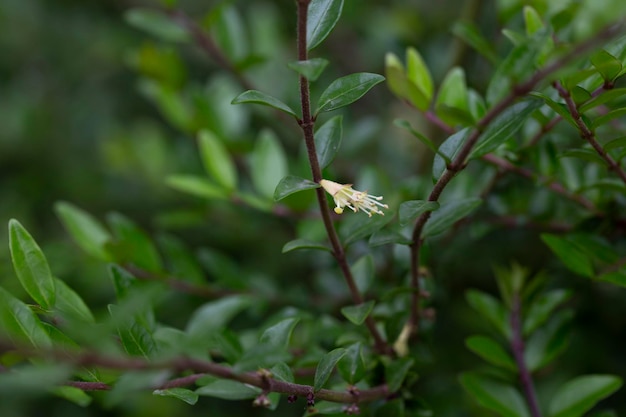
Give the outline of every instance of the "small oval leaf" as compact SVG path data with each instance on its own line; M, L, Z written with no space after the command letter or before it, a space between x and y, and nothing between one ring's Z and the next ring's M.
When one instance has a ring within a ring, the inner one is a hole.
M312 181L300 177L289 175L284 177L277 186L274 192L274 200L278 201L294 193L301 191L310 189L319 188L320 185Z
M415 200L411 201L407 201L402 203L399 208L399 218L400 226L404 227L416 219L425 212L437 210L440 206L438 202L429 201L423 200Z
M322 357L317 366L314 378L314 391L318 391L323 388L338 361L346 354L346 348L337 348L330 352L329 352Z
M343 5L343 0L312 0L308 6L307 25L307 50L311 50L321 43L330 33L335 26L341 16Z
M376 302L372 300L355 306L349 306L341 308L341 313L351 322L356 325L361 325L369 315L373 309Z
M482 204L482 200L479 198L468 198L442 204L440 208L434 212L429 221L424 228L423 237L434 236L445 231L455 223L460 220L469 215Z
M255 90L249 90L242 93L232 100L231 104L239 104L250 103L259 104L271 107L284 112L292 116L297 119L298 117L295 112L287 105L280 100L268 94Z
M318 242L314 242L306 239L297 239L290 241L285 244L282 249L282 253L286 253L297 250L307 249L311 249L327 251L331 252L331 249L326 245Z
M342 116L334 116L320 127L315 134L315 144L320 168L326 168L334 159L339 149L342 138Z
M365 94L373 87L386 79L382 75L370 73L356 73L334 80L322 94L318 102L318 108L316 113L332 111L350 104L361 98Z
M325 69L329 62L328 60L321 58L314 58L304 61L296 61L288 63L288 67L303 76L311 82L316 81Z
M222 142L213 132L206 130L201 130L198 135L198 145L201 158L206 172L221 186L230 191L236 189L237 177L237 172L233 161L231 157Z

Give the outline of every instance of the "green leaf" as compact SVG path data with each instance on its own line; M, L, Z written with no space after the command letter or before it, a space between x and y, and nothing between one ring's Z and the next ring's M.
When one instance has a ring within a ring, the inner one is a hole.
M206 396L229 400L241 400L254 398L263 391L259 388L236 381L221 379L217 379L197 389L195 393L202 396Z
M350 223L346 222L346 227L341 229L341 233L345 245L348 245L356 241L369 236L383 227L388 223L394 219L390 216L375 216L371 217L363 216L354 216L354 218L350 219Z
M287 382L292 384L295 380L293 373L291 369L287 364L283 362L279 362L270 369L273 378L277 380Z
M539 98L560 116L565 120L569 122L572 126L577 128L576 122L573 118L567 107L564 103L557 102L552 99L544 94L537 92L533 92L528 95Z
M581 159L590 162L598 164L602 166L606 166L606 161L601 157L599 155L595 150L589 149L570 149L557 156L560 158L565 158L569 157Z
M537 32L545 27L540 15L538 13L532 6L526 5L523 9L526 31L527 36L531 36Z
M215 182L230 191L235 190L237 183L237 172L233 161L220 139L212 132L208 130L201 130L198 135L198 145L203 165L207 174L213 178Z
M471 132L471 128L465 128L448 137L440 146L436 155L433 161L432 176L434 181L438 180L447 168L448 163L455 159L457 155L465 143Z
M508 320L508 312L499 300L489 294L476 290L468 290L466 293L466 299L469 305L496 328L507 340L510 339L511 332Z
M374 280L375 269L374 262L372 255L368 254L363 256L356 261L350 268L352 272L356 286L360 293L363 294L367 292Z
M416 95L410 92L409 97L411 101L418 109L425 110L429 107L433 97L434 87L430 72L422 57L416 49L412 47L408 47L406 51L406 56L407 68L406 75L409 85L418 90L420 94Z
M452 27L452 33L461 39L486 58L493 65L497 64L499 59L493 48L491 43L480 33L478 28L472 21L456 21Z
M343 0L312 0L308 6L307 25L307 32L306 36L307 42L307 50L311 50L320 44L330 33L337 23L341 15L343 6Z
M544 324L553 313L556 308L568 300L572 296L572 292L568 290L556 289L540 295L537 299L532 302L526 313L523 326L523 331L524 335L528 335Z
M623 68L622 63L620 60L605 50L603 49L595 53L590 57L591 62L601 75L603 79L607 82L611 82L619 75Z
M81 297L62 280L55 278L56 300L55 309L73 319L76 319L88 323L95 323L95 320L90 310Z
M167 41L176 42L185 42L191 39L190 34L182 27L177 24L165 14L155 9L139 8L134 8L127 11L124 15L125 20L130 25L149 33L154 36Z
M260 343L274 346L276 348L287 349L291 335L295 327L300 319L292 317L290 318L286 318L270 327L264 331L260 338Z
M351 385L358 383L365 375L365 365L362 354L362 346L361 342L357 342L348 347L345 354L337 364L337 369L342 378Z
M616 88L609 90L603 90L598 96L594 97L579 107L579 112L582 113L609 102L616 99L620 99L626 96L626 88Z
M0 326L1 332L17 342L27 342L37 349L45 349L50 348L52 344L49 336L39 319L28 306L5 290L0 286Z
M611 111L598 117L592 122L591 129L592 131L600 127L617 118L620 118L626 115L626 108L622 107Z
M466 339L465 343L468 349L475 353L486 361L494 365L516 373L517 367L510 355L503 347L491 338L482 336L473 336Z
M482 204L482 200L479 198L466 198L468 199L457 200L442 204L440 208L434 212L430 219L426 224L422 235L423 237L434 236L443 232L450 228L458 221L468 216Z
M598 276L596 279L602 281L609 282L615 285L621 286L622 287L626 287L626 270L624 271L618 271L606 273Z
M316 115L322 112L328 112L348 105L358 100L364 95L373 87L386 79L379 74L365 73L355 73L335 80L329 86L321 95L318 102L318 107L316 111Z
M223 298L219 300L206 303L196 310L187 324L186 331L189 335L198 340L204 339L208 337L213 333L225 327L235 315L255 304L254 300L251 296L241 295L234 295Z
M237 104L250 103L259 104L271 107L284 112L292 116L297 119L298 117L294 110L278 99L267 94L256 90L249 90L242 93L232 100L231 104Z
M464 70L459 67L453 67L446 75L440 87L435 104L435 111L440 118L447 124L452 125L462 125L471 124L473 120L469 112L469 102Z
M54 394L79 406L86 407L91 404L93 398L84 391L78 388L71 386L57 386L50 389Z
M296 239L291 241L290 241L285 244L282 249L282 253L287 253L296 250L306 249L310 249L321 250L330 252L332 251L326 244L315 242L305 239Z
M273 197L276 202L294 193L301 191L310 189L319 188L320 185L312 181L292 175L289 175L281 179L274 192L274 196Z
M626 136L616 138L608 142L603 146L604 150L608 152L609 151L614 149L618 149L626 147ZM626 95L626 90L624 94Z
M385 380L387 384L389 392L393 393L399 390L403 383L407 375L414 363L414 359L406 357L404 358L399 358L385 364Z
M172 397L180 400L190 405L194 405L197 403L199 396L196 392L183 388L169 388L167 389L160 389L153 391L153 395L168 397Z
M349 306L341 308L341 313L351 322L356 325L361 325L369 315L373 309L376 302L372 300L358 305L353 306Z
M495 412L502 417L530 417L530 413L522 396L514 387L482 376L476 373L463 373L460 377L460 381L466 391L471 394L480 405Z
M227 198L228 191L225 189L212 183L206 178L193 175L184 175L178 174L167 177L166 184L170 187L178 191L196 196L201 198L212 199L223 199Z
M334 116L320 127L315 134L315 143L317 156L321 170L322 169L326 168L334 159L339 149L342 138L342 116Z
M51 309L55 303L55 290L54 281L46 257L34 239L22 225L15 219L9 220L9 244L13 266L17 276L21 284L26 291L32 298L36 302L44 309Z
M578 417L582 416L593 407L596 403L612 394L622 386L622 379L613 375L587 375L573 379L561 387L553 397L550 403L549 410L549 417Z
M88 213L68 202L61 201L54 204L54 208L63 225L78 246L88 254L104 261L110 261L110 255L106 252L105 244L112 239L111 235L101 223Z
M200 285L205 285L206 281L205 274L195 256L180 239L170 234L160 234L157 238L157 242L160 250L166 260L168 271L177 277L182 280Z
M338 348L329 352L322 357L317 366L314 378L314 391L316 392L323 388L330 376L334 368L338 362L347 352L345 348Z
M439 203L430 201L422 200L414 200L412 201L406 201L402 203L399 208L399 218L400 226L404 227L405 226L411 223L415 220L422 214L426 212L437 210L439 207Z
M156 344L150 331L141 323L133 318L123 314L117 305L109 305L109 312L117 324L119 337L122 345L127 353L132 356L140 356L149 359L156 350Z
M256 190L265 197L272 198L277 185L283 177L287 176L287 158L284 150L276 135L271 130L263 129L260 133L256 141L250 160L252 181Z
M413 241L397 230L393 230L390 228L385 228L377 231L372 234L368 242L370 247L375 247L389 244L410 245Z
M538 370L549 364L559 355L565 350L569 343L571 331L571 325L573 314L571 310L564 310L553 314L549 322L537 330L532 335L526 342L524 354L524 361L531 372Z
M524 124L534 111L538 109L543 103L538 100L527 100L512 105L499 115L486 129L471 153L470 158L475 158L480 157L494 150L499 146L511 138Z
M575 244L565 237L548 234L542 234L541 238L550 248L555 254L565 265L569 269L576 273L590 278L594 276L594 270L591 258Z
M122 403L136 397L141 392L163 385L171 374L171 370L150 370L130 371L130 370L123 373L117 380L112 390L107 393L103 403L105 407L109 408Z
M115 236L115 240L107 245L109 251L113 253L117 262L123 264L129 262L139 267L149 271L158 272L162 270L162 261L155 245L147 234L132 221L128 218L119 213L112 213L106 217Z
M288 63L288 67L303 76L311 82L316 81L325 69L329 62L328 60L321 58L314 58L304 61L296 61Z
M287 349L280 348L272 344L264 343L258 343L249 349L240 357L232 368L235 373L258 370L260 368L269 368L281 362L292 361L292 356Z

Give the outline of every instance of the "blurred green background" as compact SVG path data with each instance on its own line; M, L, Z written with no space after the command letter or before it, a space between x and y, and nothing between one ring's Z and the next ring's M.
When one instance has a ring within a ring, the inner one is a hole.
M181 238L190 248L211 247L239 260L246 270L275 278L276 287L294 283L294 277L311 275L315 258L282 255L279 248L294 236L296 225L290 220L223 203L208 202L176 192L165 185L167 175L202 171L194 137L199 128L208 126L227 138L229 149L239 157L249 151L261 129L271 127L293 159L291 169L306 175L299 132L295 125L262 108L230 107L230 100L246 88L191 42L164 42L130 26L123 16L134 6L158 6L158 2L121 0L3 0L0 11L0 221L17 218L34 236L45 251L54 272L73 286L92 305L103 308L114 296L103 265L88 258L72 244L54 214L53 204L66 199L101 218L113 210L127 215L152 234L168 233ZM495 291L491 265L515 260L534 269L547 268L555 279L550 285L574 289L577 312L571 346L551 370L552 377L538 383L541 392L552 393L556 382L581 373L611 373L626 376L626 306L623 289L594 284L566 273L539 242L536 230L501 230L476 238L469 229L428 248L436 282L437 326L424 343L424 361L419 390L439 416L477 415L456 381L457 373L476 367L479 360L464 348L463 339L482 328L463 300L463 292L472 286ZM465 66L469 85L482 92L489 81L488 63L451 35L452 23L464 17L475 21L487 38L496 36L503 24L515 24L522 1L363 1L347 0L341 21L326 43L313 54L332 61L317 89L341 75L359 71L383 73L385 52L402 55L407 45L417 46L438 82L453 64ZM405 117L440 141L443 136L392 97L381 85L344 113L344 144L333 171L339 179L359 178L361 183L376 183L382 191L398 191L415 198L428 186L430 155L391 123L395 117ZM199 21L209 22L223 12L227 21L244 28L242 43L226 45L226 55L235 62L252 50L258 61L243 72L256 87L291 103L297 103L297 78L284 65L294 59L294 1L179 1L180 8ZM263 415L301 415L303 405L282 405L276 413L250 408L249 403L230 403L204 398L194 407L146 394L125 405L106 410L97 400L87 410L55 398L24 402L14 415L80 416ZM6 227L0 228L0 283L16 295L22 294L14 277L9 255ZM626 396L623 389L604 404L626 415ZM183 324L186 318L174 314L191 311L197 304L171 309L162 319ZM283 295L308 304L306 289L315 285L309 282ZM532 188L522 180L511 179L500 185L502 190ZM218 40L230 29L217 26L213 33ZM168 101L168 94L184 99Z

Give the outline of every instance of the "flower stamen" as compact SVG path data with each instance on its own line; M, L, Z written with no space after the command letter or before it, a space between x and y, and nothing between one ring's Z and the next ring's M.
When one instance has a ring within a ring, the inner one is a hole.
M384 198L380 196L369 195L367 191L358 191L353 189L351 184L341 184L331 181L322 179L319 184L333 197L336 206L334 209L335 213L342 214L346 206L354 212L363 211L370 217L374 214L384 215L382 208L388 209L388 205L379 202Z

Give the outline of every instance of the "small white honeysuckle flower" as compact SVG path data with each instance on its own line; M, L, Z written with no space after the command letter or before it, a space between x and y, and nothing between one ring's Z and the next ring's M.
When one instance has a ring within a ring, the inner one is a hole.
M333 198L336 205L334 211L338 214L342 214L345 206L356 212L360 210L364 212L370 217L374 214L385 215L381 208L387 209L389 206L380 202L384 197L369 195L367 191L363 192L352 189L352 184L340 184L332 181L321 179L320 184Z

